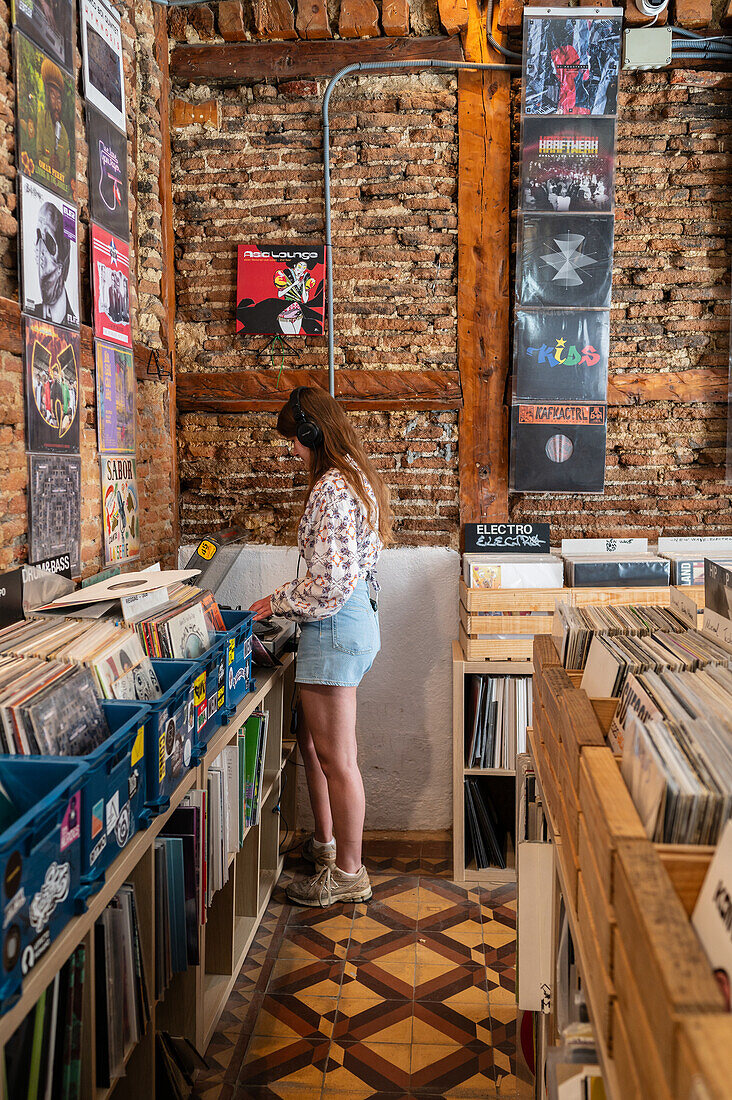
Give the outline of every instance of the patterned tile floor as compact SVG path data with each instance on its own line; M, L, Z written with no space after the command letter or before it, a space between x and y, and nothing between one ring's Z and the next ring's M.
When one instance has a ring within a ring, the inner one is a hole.
M437 874L371 871L374 898L367 904L338 905L324 911L294 907L286 903L283 886L290 872L280 882L206 1055L211 1070L199 1077L193 1096L198 1100L394 1100L526 1098L533 1090L516 1075L515 896L514 886L464 888ZM378 856L371 857L371 867L378 866Z

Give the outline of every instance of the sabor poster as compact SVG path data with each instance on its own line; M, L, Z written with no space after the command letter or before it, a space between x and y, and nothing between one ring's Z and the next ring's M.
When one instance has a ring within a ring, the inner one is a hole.
M321 246L288 246L239 244L238 249L236 331L253 334L295 336L300 335L323 335L324 325L325 248Z
M116 125L122 132L126 132L124 82L120 15L102 0L80 0L85 98L99 109L103 115Z
M79 454L79 392L80 333L26 317L24 328L26 407L26 446L29 451Z
M129 242L116 237L107 230L93 223L90 227L90 244L92 273L94 329L96 336L119 343L128 348L132 348L129 293Z
M617 95L622 19L619 13L617 18L591 18L576 16L543 16L526 18L524 24L525 75L524 82L524 115L614 115L617 111Z
M98 447L100 452L135 453L135 377L132 353L114 345L97 340L95 344L97 394Z
M79 328L79 281L76 207L33 181L21 175L21 226L22 308L24 313L65 326Z
M135 458L128 455L100 455L100 465L105 556L105 564L126 562L138 557L140 548L139 509Z
M18 124L16 134L18 164L23 174L56 192L66 199L73 201L76 193L75 90L73 78L16 29L14 39Z

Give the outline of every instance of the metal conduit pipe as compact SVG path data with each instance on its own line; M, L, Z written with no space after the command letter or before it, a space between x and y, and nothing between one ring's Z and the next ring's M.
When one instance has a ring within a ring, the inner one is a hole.
M326 284L327 306L329 390L331 396L335 396L333 297L332 233L329 122L329 102L336 85L344 76L363 71L386 71L409 68L428 68L455 71L460 70L483 71L502 71L521 72L521 66L516 64L455 62L433 59L396 62L367 62L355 63L341 69L330 79L325 92L322 106L324 151L323 155L326 247Z

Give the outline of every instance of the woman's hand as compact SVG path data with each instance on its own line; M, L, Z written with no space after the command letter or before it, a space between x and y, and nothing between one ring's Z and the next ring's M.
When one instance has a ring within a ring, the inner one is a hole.
M253 615L256 621L268 618L272 615L271 598L272 597L268 596L260 600L259 600L252 604L249 610Z

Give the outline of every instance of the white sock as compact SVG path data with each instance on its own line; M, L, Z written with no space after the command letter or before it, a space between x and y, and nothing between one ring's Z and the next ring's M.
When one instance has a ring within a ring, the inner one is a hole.
M321 849L333 847L335 846L335 841L333 837L329 841L323 842L319 842L313 836L312 844L314 849Z
M336 865L336 870L338 874L346 878L356 878L360 873L361 867L354 873L345 872Z

